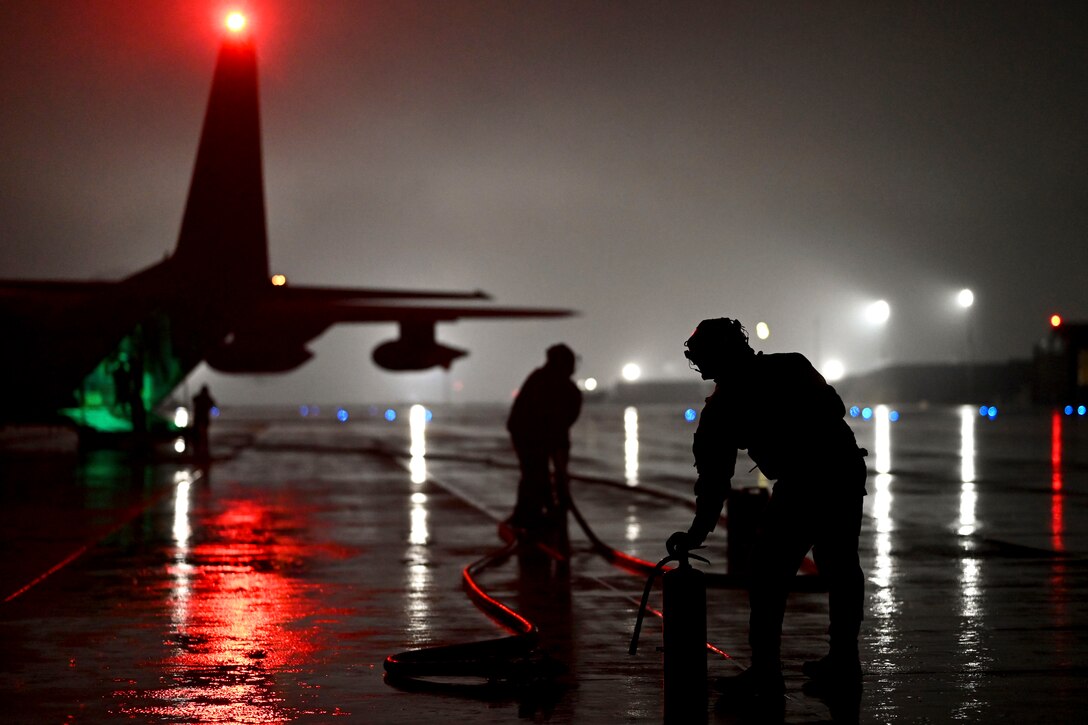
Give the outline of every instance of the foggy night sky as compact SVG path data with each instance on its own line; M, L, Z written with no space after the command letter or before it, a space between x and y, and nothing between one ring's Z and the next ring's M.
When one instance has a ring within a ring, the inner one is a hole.
M977 295L970 313L976 360L1027 358L1054 311L1070 319L1088 319L1088 134L1088 6L1078 3L963 3L369 2L3 1L0 14L0 277L117 279L163 258L176 241L225 11L246 8L258 46L271 267L296 284L487 290L499 305L570 306L582 316L563 321L465 321L439 327L438 340L470 349L449 378L464 385L454 400L506 400L553 342L566 341L582 356L578 374L613 383L625 361L638 361L647 377L697 378L682 356L682 343L702 317L739 316L759 350L804 352L817 364L837 356L851 372L893 362L950 361L966 354L965 319L952 298L965 285ZM396 375L375 368L369 351L397 333L391 325L336 326L311 346L317 357L292 374L259 379L212 375L212 389L222 402L442 400L443 373ZM892 320L878 331L861 318L865 303L887 298ZM770 340L755 339L755 322L770 324Z

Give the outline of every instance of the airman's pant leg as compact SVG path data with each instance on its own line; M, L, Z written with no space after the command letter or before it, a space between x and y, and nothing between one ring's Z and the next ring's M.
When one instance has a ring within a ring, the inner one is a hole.
M755 550L752 577L749 594L751 611L749 636L754 666L778 667L780 663L781 633L786 603L791 583L812 543L812 530L811 513L797 501L785 496L772 496L767 512L766 520Z
M855 495L831 501L824 514L826 525L822 526L814 547L814 560L822 576L826 578L829 589L830 636L832 653L849 658L857 658L858 638L864 607L864 576L860 566L858 549L862 512L862 495Z
M551 497L551 488L548 453L545 447L536 445L517 445L516 450L522 475L519 481L517 499L513 519L515 525L531 528L541 525Z

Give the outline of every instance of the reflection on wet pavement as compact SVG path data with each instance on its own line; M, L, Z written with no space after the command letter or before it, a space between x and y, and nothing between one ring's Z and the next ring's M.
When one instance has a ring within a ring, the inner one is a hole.
M501 632L460 593L460 568L498 545L494 525L512 510L516 469L498 407L428 409L418 405L387 419L353 411L348 423L314 417L222 418L212 440L221 456L207 476L183 463L131 467L107 456L58 468L56 461L3 460L6 481L44 479L50 488L8 487L0 524L12 555L2 569L6 597L66 558L67 562L4 605L0 640L11 721L310 722L419 722L439 718L499 723L529 718L568 722L661 721L660 656L650 645L633 658L625 650L642 581L605 564L573 530L574 556L568 565L525 555L488 574L487 587L539 624L545 653L555 665L554 687L527 699L495 702L399 692L381 682L383 657L413 647L488 639ZM1086 600L1088 425L1051 411L984 417L971 407L897 411L875 404L870 421L851 420L861 444L872 450L861 551L869 598L862 645L867 673L862 700L850 709L863 722L1033 720L1041 711L1059 722L1088 705L1083 686L1088 667ZM622 550L657 560L667 535L691 522L691 425L684 417L685 406L588 407L574 431L575 498L600 537ZM826 644L826 596L798 591L791 598L784 635L788 696L781 717L787 723L844 717L801 690L800 662L820 656ZM736 659L712 662L712 677L746 663L747 597L741 590L710 590L708 636ZM709 539L710 571L724 571L726 535L722 528ZM711 716L725 722L760 721L714 701ZM738 485L767 486L768 482L739 462Z

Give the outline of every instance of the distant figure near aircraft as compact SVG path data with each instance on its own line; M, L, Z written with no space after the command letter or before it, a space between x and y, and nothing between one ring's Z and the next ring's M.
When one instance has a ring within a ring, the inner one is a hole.
M209 436L210 419L212 409L216 407L216 402L211 396L207 385L203 385L201 389L193 400L194 414L195 452L197 459L206 460L210 459Z
M521 386L508 417L507 425L521 470L516 506L510 521L514 526L531 530L539 529L550 521L556 521L566 513L569 501L568 467L570 446L569 429L578 418L582 402L581 393L571 379L575 369L575 354L566 344L556 344L547 349L545 365L533 371Z
M745 449L767 478L776 480L763 528L755 547L750 588L750 632L753 665L740 675L718 680L719 689L736 695L779 696L785 692L780 659L781 630L790 583L810 547L820 574L828 579L830 608L830 653L822 659L804 664L816 695L858 692L862 681L857 639L863 614L864 578L859 564L858 547L866 473L864 455L844 419L845 407L835 391L801 354L754 354L740 321L720 318L703 320L685 344L689 364L706 379L713 379L717 385L702 411L693 446L697 470L695 517L688 531L674 533L667 542L668 551L698 547L717 523L735 470L738 449Z

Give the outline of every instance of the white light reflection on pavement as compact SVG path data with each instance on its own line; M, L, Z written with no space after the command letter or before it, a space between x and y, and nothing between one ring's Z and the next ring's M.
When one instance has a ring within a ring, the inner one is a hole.
M409 418L410 442L409 452L411 457L409 463L410 479L413 484L421 484L426 481L427 473L425 456L426 452L426 444L425 437L427 412L424 406L417 404L410 407Z
M889 408L885 405L878 405L874 408L875 438L875 470L879 473L891 473L891 457Z
M891 511L893 497L891 489L892 477L889 473L878 473L875 479L871 514L874 519L874 547L875 553L873 567L869 580L876 588L872 595L872 615L875 620L875 648L880 655L890 656L898 639L895 626L901 609L901 603L897 598L894 583L896 573L893 561L891 537L894 527Z
M639 454L638 425L638 410L634 407L627 407L624 412L625 443L624 447L625 455L625 480L628 486L638 486Z
M975 514L977 498L975 482L976 473L975 466L976 447L975 440L975 423L977 416L976 411L970 406L962 406L959 411L961 420L961 488L958 532L960 536L969 536L975 532L976 523Z
M191 489L193 481L191 473L187 470L180 470L174 473L175 488L174 515L172 530L175 547L173 562L168 571L173 580L172 591L171 621L175 632L184 634L189 622L189 604L191 593L191 581L193 568L189 561L190 547L189 543L192 533L189 514Z
M874 643L877 653L886 657L891 656L897 639L896 624L901 607L893 585L896 573L891 555L892 549L891 537L894 527L891 511L893 499L891 487L893 479L891 473L891 443L889 409L886 405L877 405L874 410L875 459L874 466L877 473L875 478L871 513L874 519L874 548L875 552L873 570L869 580L877 588L872 596L872 614L875 620L875 636Z
M627 508L627 512L625 532L625 540L632 543L638 541L641 533L641 526L637 511L637 507L630 504Z
M432 596L433 578L427 544L430 539L428 524L427 494L415 490L410 497L408 546L405 554L407 599L406 608L407 620L407 633L413 645L425 643L433 636L430 626L433 619L430 603ZM409 413L410 445L409 475L412 485L419 486L427 481L426 459L426 408L418 404L411 407Z
M978 417L977 409L966 405L959 408L961 439L961 486L959 508L959 525L957 532L962 539L965 554L960 561L959 583L960 587L959 613L961 624L957 640L958 651L963 658L957 680L964 694L963 703L953 709L952 717L956 720L978 721L984 704L979 698L979 685L988 661L983 644L984 612L980 582L982 574L982 560L968 554L973 542L969 539L977 530L976 508L977 502L975 425Z
M429 532L427 524L427 509L425 505L427 501L427 496L419 491L412 494L410 499L412 504L410 515L410 521L409 544L422 546L427 544L429 539Z

